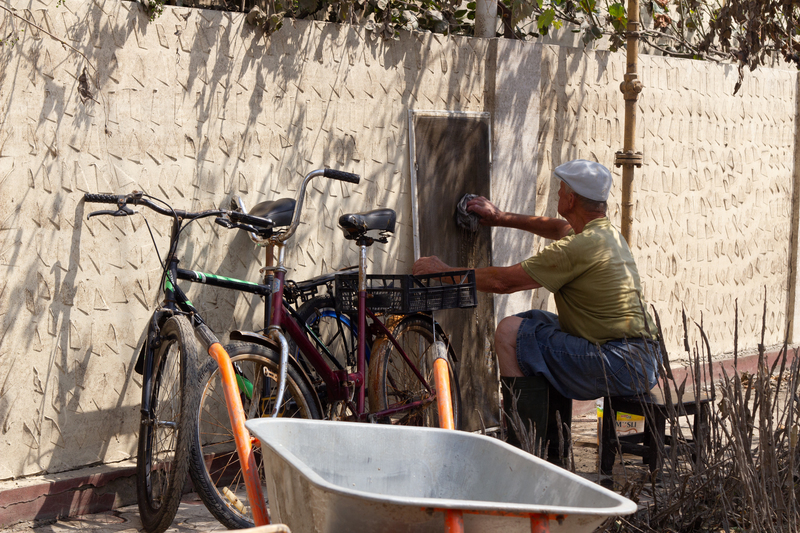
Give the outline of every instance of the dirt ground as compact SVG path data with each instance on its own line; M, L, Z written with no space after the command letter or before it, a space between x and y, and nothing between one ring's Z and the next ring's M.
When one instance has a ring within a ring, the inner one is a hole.
M599 480L598 436L598 423L597 416L593 414L584 414L573 418L571 427L572 431L574 471L583 477L596 482Z
M613 467L613 476L601 476L599 468L598 423L597 416L593 413L573 416L571 428L572 434L572 449L573 465L565 465L565 467L588 480L618 492L630 482L644 480L649 478L649 468L643 462L641 457L630 455L624 455L621 462L618 456ZM683 420L685 424L689 420Z

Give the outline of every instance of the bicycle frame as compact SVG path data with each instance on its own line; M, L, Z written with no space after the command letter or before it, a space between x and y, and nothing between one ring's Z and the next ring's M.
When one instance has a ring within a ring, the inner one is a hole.
M278 272L271 284L262 284L198 271L175 268L172 276L178 279L256 295L271 298L270 308L281 311L272 313L271 322L283 329L286 333L297 345L303 355L318 373L328 387L329 397L335 401L349 399L348 388L342 383L351 381L356 387L366 382L366 341L364 345L364 355L356 373L332 369L323 356L327 356L327 360L335 360L328 347L314 335L313 331L297 317L284 297L283 290L286 285L284 272L277 268ZM403 350L389 330L374 312L362 305L365 310L365 318L372 319L372 327L380 334L385 336L392 342L411 370L428 392L434 393L428 382ZM201 315L178 285L165 282L165 290L170 296L166 299L173 302L172 307L190 315L196 320L204 322ZM389 409L370 415L377 416L384 416L426 405L436 400L434 396L430 398L410 403L400 408ZM257 342L266 343L277 351L281 348L265 336L259 336ZM365 321L356 330L366 332ZM363 404L358 412L363 413L365 409ZM272 291L274 287L280 287L277 292ZM364 290L364 302L366 294Z
M193 220L217 215L217 222L229 228L247 229L252 234L271 235L274 225L272 220L224 210L212 210L196 213L181 211L155 204L142 191L126 195L98 194L86 193L83 198L88 202L116 204L116 210L99 211L88 214L89 218L96 215L128 216L136 213L127 204L144 205L160 214L171 217L173 221L169 247L162 280L165 300L154 313L149 324L143 363L145 395L141 409L145 423L154 423L149 397L153 387L154 348L158 340L159 329L164 317L180 312L190 316L192 326L207 348L209 354L219 365L225 400L254 521L257 526L269 524L269 518L252 449L254 443L244 424L246 418L239 393L234 368L229 356L214 333L205 323L200 315L177 284L177 280L182 278L194 281L210 281L214 284L237 290L268 295L270 290L249 282L177 269L176 253L179 237L185 220ZM275 335L282 349L279 392L276 397L276 407L273 416L277 416L286 382L288 348L285 339L280 335ZM356 175L329 169L310 172L305 178L302 189L303 195L307 183L313 177L322 175L332 179L357 183L361 179ZM290 228L278 237L283 240L289 237L299 225L299 215L303 199L301 195Z
M154 208L152 204L145 204L162 214L170 214L174 216L170 240L170 248L163 278L164 301L153 314L149 325L143 364L143 387L147 393L143 395L142 414L149 424L153 423L152 406L149 399L153 384L154 366L154 348L158 338L159 327L165 317L177 313L185 313L190 319L193 327L203 341L209 354L219 366L226 403L247 492L256 525L269 525L269 517L259 478L259 474L252 449L251 437L244 424L246 419L236 381L234 369L229 356L211 329L207 326L199 313L176 282L177 278L195 281L208 281L217 286L264 295L269 295L269 289L250 282L189 271L177 268L178 260L175 254L185 212L168 212ZM117 213L133 214L120 203ZM220 211L210 211L200 215L204 217L223 213Z
M195 322L205 324L204 319L180 287L169 280L176 279L262 296L271 300L269 307L274 309L270 323L279 327L295 342L303 355L327 385L329 398L334 401L346 400L350 398L348 382L357 390L361 389L356 405L358 417L363 420L369 416L376 417L388 416L427 405L436 400L435 393L423 375L397 342L391 332L373 312L366 307L366 290L359 296L360 306L364 311L364 316L358 319L358 331L366 332L366 317L371 319L373 328L390 340L413 373L431 396L402 406L367 414L363 397L366 380L366 335L357 336L365 339L362 346L358 346L357 369L355 373L332 369L325 359L335 360L328 347L314 335L310 328L298 318L289 306L283 295L285 285L285 270L278 265L273 282L263 284L197 271L178 268L175 264L165 282L165 303L159 313L165 313L169 310L179 310L191 316ZM257 341L278 351L281 347L268 337L259 335ZM149 411L149 406L142 406L143 410ZM239 384L240 389L245 389Z
M252 437L244 425L246 418L239 391L248 391L246 386L239 386L238 377L228 354L185 293L174 281L180 279L268 297L273 294L270 286L196 271L177 268L178 260L172 253L168 259L169 265L164 280L165 301L154 314L148 333L148 346L152 346L151 339L157 336L157 325L161 317L177 312L183 312L189 316L193 325L206 346L208 353L218 364L223 391L246 489L256 525L269 525L269 517L253 452L253 445L259 446L257 440ZM153 363L152 348L145 350L145 372L144 387L152 388ZM287 323L293 327L297 338L306 339L290 314L286 312ZM277 300L272 300L277 309L288 308L288 304L282 300L282 289ZM141 407L151 420L151 407L147 400ZM282 360L281 381L285 383L286 361ZM283 395L281 390L278 397L273 417L277 416L280 399ZM180 224L177 220L173 235L177 235ZM287 348L282 345L282 352L286 353ZM281 276L281 287L284 280Z
M266 298L270 298L272 294L272 286L265 284L260 284L245 280L221 276L215 274L179 268L174 268L170 277L191 282L252 294ZM155 338L161 317L176 312L181 312L193 318L195 322L205 322L202 316L179 286L170 282L168 277L165 281L164 291L167 296L163 304L154 314L151 320L150 330ZM322 352L331 362L336 360L327 346L319 339L315 335L309 326L301 321L286 299L282 299L282 315L286 321L287 327L292 327L296 337L306 339L306 335L314 340L314 345L318 352ZM280 352L281 348L267 337L258 334L254 337L242 333L240 337L263 344ZM237 375L237 382L242 392L249 398L251 393L247 389L248 382ZM152 374L152 368L147 367L142 373L147 376ZM149 414L151 409L149 405L143 405L141 409ZM152 366L152 362L147 363L146 358L136 364L142 364ZM307 335L298 334L298 330ZM140 358L146 354L142 351Z
M391 332L384 324L366 305L366 282L361 280L366 274L366 246L362 247L362 252L359 264L359 282L357 330L360 332L357 338L357 357L356 372L350 374L345 370L332 370L315 346L303 332L296 319L285 312L285 308L282 304L286 270L283 264L285 255L283 243L275 243L278 247L278 265L270 269L275 272L272 284L273 289L271 307L272 315L269 321L269 328L273 331L283 331L295 342L302 354L313 367L326 384L329 398L333 401L348 401L350 396L349 391L353 388L355 399L355 414L359 420L365 420L369 417L378 418L424 406L436 401L436 393L416 366L401 347ZM372 326L381 334L386 336L395 347L415 376L430 394L428 398L377 412L366 413L365 397L367 376L366 351L366 320L368 316L372 321Z
M297 203L291 223L286 231L267 238L258 238L254 233L249 234L255 244L266 248L265 286L272 288L272 295L265 310L265 322L268 326L268 338L281 344L286 343L284 333L295 342L301 353L326 384L329 399L336 401L348 401L352 389L355 397L355 414L358 420L364 421L369 417L376 418L414 409L436 401L435 392L420 371L404 351L390 331L366 305L366 269L367 261L365 244L361 246L359 258L359 281L357 329L357 353L356 372L350 373L346 370L332 370L309 337L313 338L319 348L323 350L330 360L334 360L326 346L318 340L304 323L306 335L296 319L285 312L283 293L286 285L285 243L297 230L308 183L315 177L323 175L323 171L314 171L305 176L298 193ZM402 406L371 413L366 413L366 384L367 380L366 341L367 333L366 320L368 315L378 333L386 336L398 351L414 374L431 396ZM280 398L285 387L285 379L280 380L278 392ZM246 213L243 203L238 199L239 210ZM277 254L277 265L272 264Z

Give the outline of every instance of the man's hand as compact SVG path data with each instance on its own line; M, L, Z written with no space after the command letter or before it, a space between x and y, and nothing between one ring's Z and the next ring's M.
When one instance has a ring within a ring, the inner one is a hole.
M436 256L430 256L426 257L422 257L415 262L412 268L412 275L421 275L445 272L451 270L451 267L445 263Z
M484 197L479 196L469 201L466 207L468 212L474 213L480 217L479 223L486 226L496 226L500 224L500 219L503 214L497 207Z

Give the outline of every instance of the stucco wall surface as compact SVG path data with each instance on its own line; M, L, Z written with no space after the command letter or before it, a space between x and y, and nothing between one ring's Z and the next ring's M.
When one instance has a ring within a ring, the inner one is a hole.
M489 111L492 115L493 197L504 209L555 215L552 168L573 157L594 158L613 168L613 153L622 146L623 101L618 89L625 68L623 55L502 41L405 34L396 42L375 41L364 29L300 21L267 38L247 25L239 14L168 7L160 18L150 23L137 4L118 0L12 1L15 12L79 50L84 57L1 11L0 35L18 35L16 43L0 47L0 366L0 479L127 459L135 452L141 379L131 370L147 319L155 304L160 268L143 217L85 219L92 207L82 203L83 192L147 191L179 208L196 210L227 205L233 195L242 195L248 204L295 194L305 172L326 166L362 174L360 186L317 181L308 193L302 223L287 253L298 280L358 261L355 248L345 242L335 224L339 214L382 207L397 209L399 226L389 245L371 247L370 258L377 272L408 272L413 258L407 110ZM781 341L788 305L796 73L769 70L747 79L740 95L731 96L736 72L704 63L643 57L638 136L646 161L635 182L636 215L633 242L647 297L660 313L669 347L682 348L680 308L707 327L716 354L732 348L734 300L743 312L739 342L753 348L759 341L763 286L768 286L768 345ZM186 233L183 266L245 279L256 279L264 260L244 235L236 235L210 223L191 225ZM217 332L248 327L261 320L259 302L211 288L190 293ZM495 264L516 262L547 243L512 231L493 230ZM498 317L527 307L552 305L545 291L498 299ZM164 248L169 227L160 217L147 216L157 243ZM618 222L619 189L612 192L612 219ZM91 95L79 91L85 71Z
M682 310L686 311L690 326L689 345L693 351L700 339L693 322L702 323L714 355L722 356L734 349L735 309L738 301L738 350L751 350L761 342L762 318L766 325L764 345L782 344L788 324L797 320L788 294L795 281L790 268L796 121L796 72L766 68L747 76L738 94L732 95L738 74L735 67L640 55L639 78L644 85L637 111L637 149L643 153L643 167L636 170L633 187L634 217L630 242L641 275L645 299L659 314L667 347L674 360L685 358ZM541 61L541 116L536 150L537 178L536 213L555 215L557 184L551 169L576 157L597 160L612 169L616 181L609 202L611 220L619 226L622 171L613 167L615 152L622 149L625 104L618 87L625 73L624 55L545 45ZM517 234L505 231L494 238L494 247L513 248ZM533 306L553 306L547 292L533 294ZM513 260L523 259L528 250L519 250ZM534 250L548 242L536 239Z
M409 34L396 43L375 42L361 29L306 22L289 23L271 39L247 26L240 15L169 7L161 18L149 23L137 3L103 0L94 3L16 2L17 12L84 53L84 58L29 27L14 46L2 47L0 173L2 293L2 347L0 351L0 445L9 452L0 464L0 479L128 458L135 449L141 379L131 370L148 316L155 303L160 270L147 227L141 217L85 219L92 208L81 201L84 192L129 192L139 188L166 200L177 208L196 210L227 205L232 195L242 195L249 205L283 196L294 197L305 172L326 166L362 174L360 186L317 180L307 195L302 224L287 252L293 278L300 279L358 262L356 248L343 240L335 220L344 213L390 206L398 211L398 230L390 244L373 246L369 254L377 272L409 272L412 255L407 134L408 109L484 111L488 42ZM234 277L256 280L264 259L244 235L236 235L210 223L197 223L186 231L183 266ZM256 301L211 287L189 294L207 314L212 328L221 333L258 323L262 313ZM513 97L519 127L526 113L536 114L530 87ZM156 240L162 248L167 241L167 221L148 216ZM25 26L6 14L1 23L6 34ZM86 70L92 96L81 99L79 79Z

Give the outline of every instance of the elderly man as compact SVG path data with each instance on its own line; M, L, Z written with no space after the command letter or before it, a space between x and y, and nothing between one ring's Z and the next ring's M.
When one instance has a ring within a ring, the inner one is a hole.
M512 266L475 269L477 290L502 294L543 287L554 294L558 315L537 309L504 318L495 331L495 345L501 375L505 409L509 410L511 388L518 397L517 409L523 421L532 420L540 439L544 432L550 444L548 454L553 462L559 462L562 456L554 457L559 442L554 413L558 410L566 423L571 416L571 400L587 400L609 395L631 395L653 388L657 378L657 362L660 356L656 327L643 302L639 275L627 242L606 217L607 201L612 181L610 171L601 164L584 160L575 160L558 166L553 173L561 181L558 193L558 212L564 219L516 214L501 211L484 197L475 198L468 203L467 210L480 216L481 224L521 229L554 241L538 254ZM413 266L414 275L455 270L434 256L419 259ZM509 443L520 445L513 432L509 430Z

